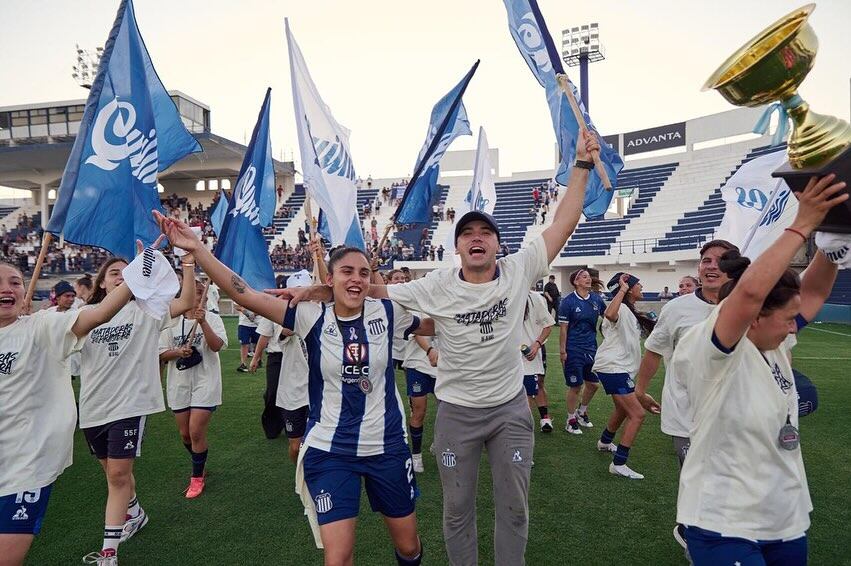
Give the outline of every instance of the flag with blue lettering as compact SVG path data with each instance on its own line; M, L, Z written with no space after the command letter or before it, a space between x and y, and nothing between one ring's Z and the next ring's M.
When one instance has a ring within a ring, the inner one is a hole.
M239 173L238 179L228 204L215 249L215 256L255 289L275 288L275 277L268 251L268 246L263 234L263 228L271 224L276 206L274 167L269 133L271 87L266 92L264 101Z
M331 244L335 246L345 244L354 222L358 222L356 203L357 196L356 177L349 147L349 130L336 121L329 108L322 99L310 74L303 56L286 19L285 26L288 45L296 126L299 142L302 173L306 191L318 204L326 216Z
M362 250L367 250L366 245L360 225L359 219L355 217L350 226L345 238L344 245L348 247L356 247ZM322 238L331 242L331 236L330 229L328 224L327 217L321 209L319 215L317 222L317 231Z
M783 164L787 158L785 146L776 151L756 158L742 165L728 180L721 190L722 197L725 202L725 213L714 237L727 240L741 248L742 254L752 259L757 257L774 242L784 229L790 226L797 212L798 202L786 183L781 179L773 178L771 173Z
M72 150L61 180L56 204L46 230L57 235L62 234L67 242L104 248L116 255L131 259L135 254L135 239L150 245L161 232L151 214L152 210L163 211L157 189L157 174L189 153L201 151L201 146L186 129L175 105L157 75L138 29L131 0L122 0L105 46Z
M425 142L420 151L415 164L414 172L394 216L396 225L431 223L432 218L432 208L437 197L437 182L439 175L439 162L452 141L461 135L472 135L469 122L462 98L468 85L480 62L478 60L457 85L438 101L433 108Z
M567 185L571 166L575 159L575 146L579 133L579 125L567 99L559 86L556 76L564 73L562 62L543 19L536 0L503 0L508 14L510 32L521 54L540 85L544 87L561 158L554 180L562 185ZM586 218L601 218L608 209L614 194L617 176L624 165L622 158L610 145L601 142L600 158L612 184L612 190L606 190L596 172L592 171L587 182L583 212ZM575 86L570 81L569 85L584 117L588 128L597 132Z
M219 198L210 215L210 221L217 238L221 233L228 207L228 198L224 190L220 189L219 194Z

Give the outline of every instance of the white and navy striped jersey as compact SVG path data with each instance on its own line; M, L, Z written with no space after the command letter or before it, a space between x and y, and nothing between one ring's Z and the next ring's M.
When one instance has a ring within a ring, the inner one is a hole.
M307 349L309 372L308 382L309 413L304 445L337 454L360 456L378 455L406 443L405 418L401 398L396 388L392 357L394 334L399 331L405 337L419 326L419 319L388 300L366 299L362 314L344 319L335 316L332 304L301 303L287 310L282 325L303 339Z

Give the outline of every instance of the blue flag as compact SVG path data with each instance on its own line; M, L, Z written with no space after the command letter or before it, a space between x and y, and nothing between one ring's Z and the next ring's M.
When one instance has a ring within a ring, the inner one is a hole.
M91 89L76 139L62 177L54 210L46 230L55 234L63 234L66 242L101 247L116 255L131 259L135 254L135 239L150 245L158 236L160 231L150 212L155 209L163 212L157 189L157 174L189 153L201 151L200 145L183 125L178 110L159 79L138 30L131 0L123 0L104 48L97 75Z
M271 87L267 92L233 191L224 216L224 220L215 249L215 256L255 289L275 288L275 277L262 229L272 223L276 205L274 168L269 132Z
M479 64L477 60L464 78L433 107L426 140L418 156L413 174L394 216L396 225L430 223L432 218L432 206L437 195L437 182L439 174L439 162L452 141L460 135L472 135L466 111L462 101L462 97Z
M210 220L213 229L218 238L221 233L228 207L228 199L224 190L220 189L219 194L219 198L215 206L210 215Z
M346 234L344 245L348 247L356 247L365 251L367 250L366 245L360 225L359 218L355 216ZM319 215L317 222L317 231L322 238L328 241L332 241L331 236L331 232L327 217L321 209Z
M564 74L562 63L537 4L537 0L504 0L508 15L510 32L521 54L532 72L545 91L559 148L560 162L554 179L561 185L567 185L571 166L575 159L575 146L579 133L579 125L566 97L560 88L556 78L556 74ZM596 171L591 172L586 189L583 211L586 218L596 218L604 215L615 192L617 175L623 167L623 161L616 151L605 143L601 143L600 158L612 184L612 190L605 190ZM589 129L596 131L576 88L571 81L569 85L584 117Z

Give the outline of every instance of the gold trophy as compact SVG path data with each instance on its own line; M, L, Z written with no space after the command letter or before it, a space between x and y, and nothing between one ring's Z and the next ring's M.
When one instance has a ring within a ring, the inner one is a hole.
M797 93L797 89L812 68L818 47L818 40L808 20L816 4L808 4L786 15L764 30L738 50L719 67L706 82L702 90L715 89L727 100L737 106L755 107L778 101L791 119L793 126L788 142L788 162L772 174L776 177L782 177L793 191L801 192L811 177L834 173L851 186L851 127L848 122L832 116L821 115L809 110L809 106ZM851 199L829 211L819 230L834 232L851 233ZM781 119L785 119L785 114L781 112Z

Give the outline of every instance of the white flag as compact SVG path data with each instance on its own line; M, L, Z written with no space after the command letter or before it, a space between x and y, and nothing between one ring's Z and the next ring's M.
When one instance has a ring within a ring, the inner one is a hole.
M772 177L771 173L786 161L786 149L761 156L741 166L722 188L722 197L726 204L724 216L716 234L716 238L728 240L739 247L742 254L752 259L757 257L774 242L784 229L791 225L797 211L798 203L785 181Z
M323 101L310 75L301 52L290 30L288 19L284 19L288 44L295 116L305 188L326 215L333 245L343 244L357 215L355 173L349 149L349 130L335 120L329 108Z
M489 146L484 128L480 127L474 166L474 177L470 190L465 198L466 207L460 214L456 214L456 223L464 213L474 210L492 214L496 205L497 198L489 152ZM455 226L453 226L446 245L445 257L452 257L455 253L455 245L454 238Z

